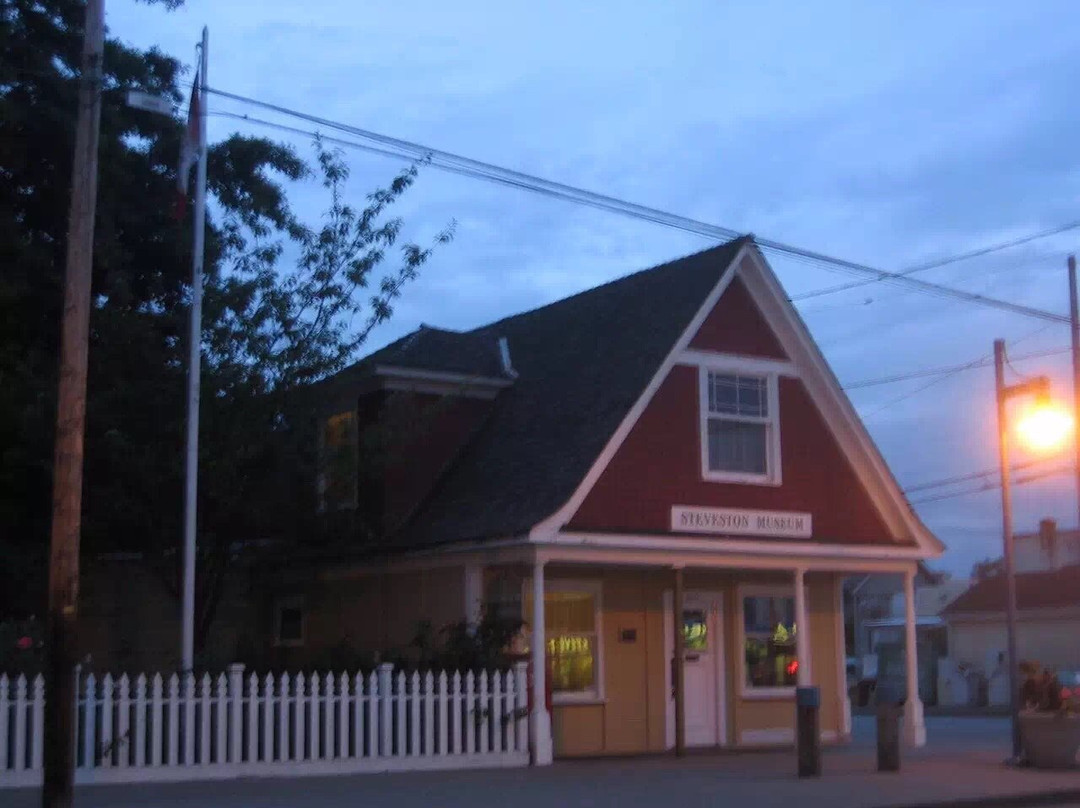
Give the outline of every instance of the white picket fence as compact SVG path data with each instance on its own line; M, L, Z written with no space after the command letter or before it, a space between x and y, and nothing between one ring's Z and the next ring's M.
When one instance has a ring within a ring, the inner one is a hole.
M76 718L76 783L156 782L244 777L292 776L474 767L523 766L528 764L527 672L525 662L506 672L396 672L387 664L368 674L332 674L243 676L243 665L231 666L227 675L183 676L81 676ZM42 784L44 684L39 675L28 690L27 678L0 676L0 788Z

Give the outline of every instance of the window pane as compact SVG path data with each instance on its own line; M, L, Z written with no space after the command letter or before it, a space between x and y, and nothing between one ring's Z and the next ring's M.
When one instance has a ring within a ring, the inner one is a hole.
M786 687L795 686L797 679L798 664L795 654L793 634L789 645L776 643L770 638L756 637L747 637L745 647L746 669L746 684L752 687Z
M547 633L552 636L562 633L587 633L595 631L595 603L593 594L584 592L545 592L545 620Z
M683 626L685 651L703 651L708 649L708 631L705 613L701 610L688 610L684 612Z
M751 423L728 421L717 418L710 418L708 422L708 452L709 470L714 471L731 471L761 474L767 474L767 426L762 423Z
M737 377L728 375L710 374L710 411L715 413L730 414L738 414L738 382Z
M583 691L592 689L595 684L595 636L556 635L549 637L547 644L548 659L550 667L552 688L552 692Z
M710 373L708 379L708 404L710 413L729 414L751 417L768 417L767 406L766 379L762 377Z
M302 639L302 610L298 607L282 607L279 611L278 640L282 642L298 641Z
M794 597L747 596L743 599L744 626L746 633L773 633L777 626L783 626L789 630L794 628Z
M750 687L775 687L792 686L796 683L798 664L795 653L797 627L794 623L794 597L750 596L743 599L746 681Z

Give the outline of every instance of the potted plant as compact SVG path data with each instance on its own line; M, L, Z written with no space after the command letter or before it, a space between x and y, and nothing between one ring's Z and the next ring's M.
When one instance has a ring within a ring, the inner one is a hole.
M1057 769L1078 767L1080 763L1080 687L1064 687L1056 675L1032 663L1025 663L1020 666L1025 678L1021 691L1020 730L1026 761L1037 768Z

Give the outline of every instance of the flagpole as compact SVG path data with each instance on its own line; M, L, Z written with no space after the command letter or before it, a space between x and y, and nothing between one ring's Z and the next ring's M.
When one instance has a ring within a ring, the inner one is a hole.
M206 129L207 115L207 97L208 29L203 27L200 51L198 128L199 134L199 158L197 163L194 199L193 224L192 297L190 315L188 379L187 390L187 425L183 525L182 624L181 652L181 667L183 672L190 672L193 668L197 507L198 447L201 356L201 327L205 225L205 202L208 146Z

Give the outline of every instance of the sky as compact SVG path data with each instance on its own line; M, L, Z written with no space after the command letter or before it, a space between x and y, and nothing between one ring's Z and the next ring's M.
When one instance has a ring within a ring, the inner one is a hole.
M201 26L210 28L210 86L775 240L894 271L1080 220L1080 49L1080 10L1074 2L770 2L487 2L358 4L352 0L309 0L299 3L240 0L190 0L175 12L126 0L109 0L109 33L137 47L156 46L192 65ZM398 208L408 238L424 243L455 219L456 240L437 252L368 345L374 349L421 325L467 329L711 245L701 237L428 168ZM1014 355L1069 345L1068 327L878 283L802 302L797 307L843 384L989 357L994 338L1003 338ZM854 389L849 396L903 487L997 467L992 367L982 367L946 376ZM1080 249L1080 229L919 275L924 279L1064 314L1068 306L1065 255ZM963 577L979 559L1001 555L1001 497L997 490L921 503L917 500L957 489L933 489L909 495L923 520L950 548L936 566ZM1014 488L1016 531L1033 531L1042 516L1077 525L1076 478L1060 474ZM404 167L400 161L349 150L349 196L357 202ZM814 265L769 257L791 296L854 279ZM1018 374L1049 374L1056 395L1071 395L1068 354L1015 363ZM310 140L215 115L209 122L211 140L238 131L281 139L310 155ZM295 209L313 223L328 202L321 187L310 182L291 189ZM213 96L210 111L244 113L304 128L303 124ZM1056 468L1070 459L1071 448L1024 473Z

